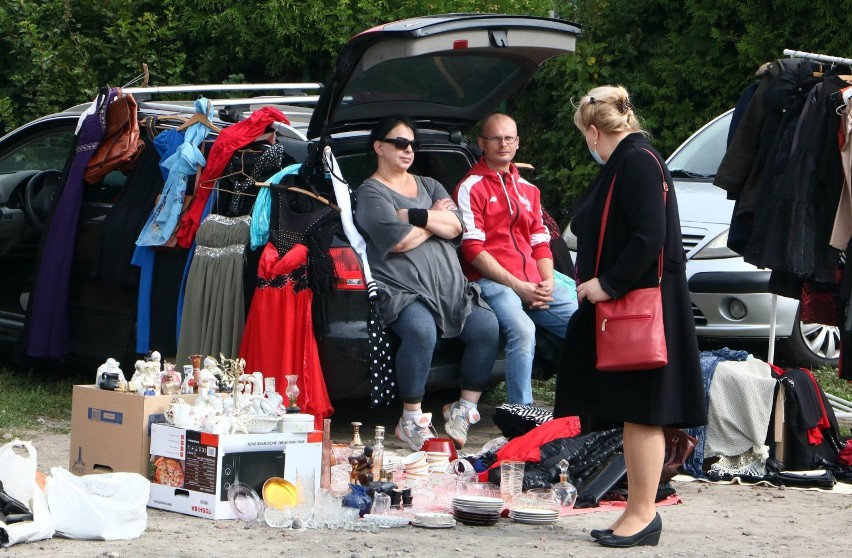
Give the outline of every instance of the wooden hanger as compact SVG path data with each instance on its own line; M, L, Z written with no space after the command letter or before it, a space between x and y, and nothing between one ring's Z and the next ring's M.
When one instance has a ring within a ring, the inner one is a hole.
M212 131L218 134L222 130L210 122L205 113L195 112L186 122L178 127L177 130L183 130L196 123L201 123ZM213 104L208 100L207 113Z
M301 194L316 200L330 207L338 212L342 211L338 206L320 194L295 186L276 184L265 182L256 182L255 185L259 187L266 187L276 189L280 189Z

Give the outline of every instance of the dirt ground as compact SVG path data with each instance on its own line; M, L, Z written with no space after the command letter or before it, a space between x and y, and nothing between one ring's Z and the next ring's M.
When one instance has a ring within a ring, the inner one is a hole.
M590 529L608 527L619 512L605 511L562 517L552 526L518 524L505 517L489 528L459 525L452 529L430 530L410 526L373 533L338 530L278 530L261 523L246 524L236 520L214 521L148 508L148 529L139 539L124 541L81 541L58 538L0 549L0 556L48 557L182 557L285 556L289 557L458 556L463 558L565 556L583 557L644 556L772 556L825 557L842 555L852 540L848 530L852 522L852 495L773 488L691 482L674 484L684 503L658 508L664 524L659 546L628 549L603 549L589 538ZM370 443L375 424L386 425L389 435L386 446L402 454L408 453L391 433L399 414L395 407L374 413L362 405L339 405L333 418L333 438L337 443L351 440L351 420L363 421L364 442ZM31 432L30 438L38 451L39 469L47 473L52 466L68 467L70 436L46 430ZM483 421L472 428L468 448L477 449L500 433L491 420L493 408L482 406ZM426 408L438 413L443 399L427 400Z

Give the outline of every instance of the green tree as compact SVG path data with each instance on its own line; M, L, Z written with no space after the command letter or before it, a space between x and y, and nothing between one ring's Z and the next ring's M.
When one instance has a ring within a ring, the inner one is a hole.
M0 9L0 62L0 127L10 128L39 116L92 98L102 84L122 85L141 72L141 63L147 62L160 80L167 82L180 77L185 55L173 39L175 32L170 8L163 9L160 1L108 0L81 2L50 0L35 2L20 0L7 0Z

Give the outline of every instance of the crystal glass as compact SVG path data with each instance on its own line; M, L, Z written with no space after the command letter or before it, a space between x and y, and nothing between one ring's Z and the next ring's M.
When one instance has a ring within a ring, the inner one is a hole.
M537 507L550 510L559 511L560 505L554 490L551 488L533 488L523 493L524 496Z
M370 511L370 515L385 515L389 513L390 509L390 497L388 494L376 492L374 495Z
M300 506L304 505L310 507L314 506L316 495L316 482L315 469L311 467L305 468L297 468L296 473L296 489Z
M521 461L512 461L506 460L501 462L500 466L501 476L500 474L501 481L500 486L501 498L507 503L511 503L513 496L520 494L522 491L523 480L524 476L525 462Z

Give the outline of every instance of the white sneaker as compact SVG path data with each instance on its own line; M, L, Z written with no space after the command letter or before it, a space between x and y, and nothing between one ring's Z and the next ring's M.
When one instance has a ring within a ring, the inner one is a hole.
M431 430L431 413L423 413L416 420L401 418L396 426L395 433L398 439L406 443L412 451L419 451L426 440L435 437Z
M444 428L446 433L454 442L457 449L461 449L466 444L467 435L470 425L478 423L480 419L480 414L476 408L469 409L463 405L458 401L443 406L443 415L445 422Z

